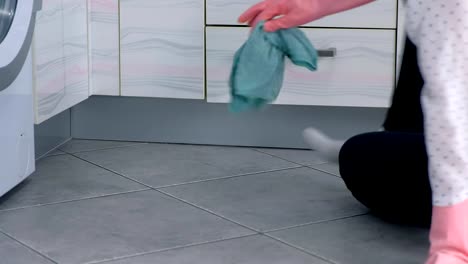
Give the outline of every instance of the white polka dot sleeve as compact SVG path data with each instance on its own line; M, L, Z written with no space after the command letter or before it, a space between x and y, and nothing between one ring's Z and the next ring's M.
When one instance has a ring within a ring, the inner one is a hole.
M408 0L407 5L407 31L409 36L418 48L418 60L425 83L422 94L422 103L425 119L425 133L429 162L429 172L433 193L433 203L437 206L451 206L468 199L468 0Z

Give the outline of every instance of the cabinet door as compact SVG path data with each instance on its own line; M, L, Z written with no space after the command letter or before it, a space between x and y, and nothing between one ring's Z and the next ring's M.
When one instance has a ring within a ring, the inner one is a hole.
M331 51L336 50L336 54L329 57L321 57L318 61L318 70L313 72L298 66L294 66L288 61L282 90L275 104L302 105L344 106L375 107L388 107L392 90L394 86L395 60L395 30L326 29L304 29L305 33L317 49ZM249 28L237 28L209 27L207 31L207 94L208 102L218 103L230 101L228 82L234 53L248 37Z
M395 29L396 27L397 0L379 0L352 10L329 16L314 22L305 26L327 27L362 28L388 28ZM233 25L237 24L238 16L249 7L261 0L206 0L207 24L210 25ZM330 0L334 2L339 0Z
M121 63L121 94L125 96L159 97L174 98L185 98L200 99L204 98L204 0L120 0Z
M33 45L35 88L35 112L36 123L39 123L53 116L58 113L59 106L66 96L64 88L65 86L64 62L63 57L64 53L63 40L62 5L62 0L51 0L44 1L42 9L37 15L35 33Z
M64 49L65 71L65 89L70 98L68 102L64 107L69 108L88 98L89 94L89 82L88 59L88 45L87 10L87 0L63 0L63 14L64 36Z
M95 95L120 95L120 84L119 27L119 0L88 0L89 51L90 67L90 94Z
M85 100L88 96L88 74L87 45L86 0L49 0L44 2L42 10L38 14L33 49L36 123L40 123Z

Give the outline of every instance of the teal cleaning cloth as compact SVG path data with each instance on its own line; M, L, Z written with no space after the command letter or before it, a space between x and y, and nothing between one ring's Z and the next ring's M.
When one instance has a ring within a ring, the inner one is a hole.
M235 55L229 83L230 87L231 101L229 109L233 112L239 112L259 109L272 102L277 98L283 83L285 67L285 57L287 57L296 65L305 67L314 72L317 67L317 52L316 50L301 30L297 28L281 30L271 33L263 31L264 22L260 22L253 31L244 45L237 51Z

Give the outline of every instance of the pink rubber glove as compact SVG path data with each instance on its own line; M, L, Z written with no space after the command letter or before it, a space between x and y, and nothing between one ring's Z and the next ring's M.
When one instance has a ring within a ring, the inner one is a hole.
M243 23L248 22L250 26L254 27L260 21L267 21L264 28L268 33L279 29L283 29L295 27L305 24L329 15L357 7L373 1L374 0L289 0L264 0L245 11L239 18L239 22Z
M426 264L468 264L468 200L462 203L453 206L443 207L434 207L432 224L430 236L431 243L431 247L429 259Z

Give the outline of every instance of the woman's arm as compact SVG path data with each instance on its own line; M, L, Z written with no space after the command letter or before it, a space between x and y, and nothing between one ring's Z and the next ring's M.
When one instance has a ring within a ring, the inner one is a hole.
M439 0L408 1L408 16L406 29L409 36L418 47L418 60L425 83L422 94L422 101L425 123L425 134L427 151L429 160L429 174L432 186L433 202L433 217L431 231L431 247L430 258L427 264L457 263L468 263L468 121L468 1L464 0L453 1Z

